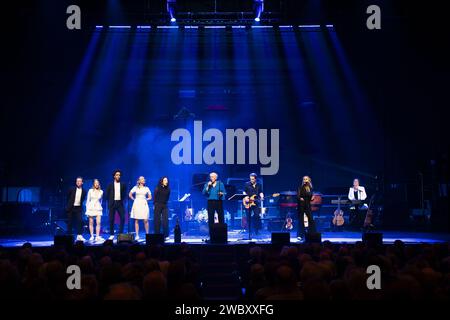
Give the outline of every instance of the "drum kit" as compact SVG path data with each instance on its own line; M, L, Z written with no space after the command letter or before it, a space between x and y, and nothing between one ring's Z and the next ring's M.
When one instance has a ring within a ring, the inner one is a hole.
M193 201L190 193L185 193L183 197L178 200L180 202L184 202L186 203L186 207L184 213L184 221L195 221L199 223L207 223L208 221L208 215L207 211L204 207L196 213L194 214ZM215 221L217 218L217 213L215 213Z
M203 210L199 210L195 215L194 220L198 222L199 223L208 223L208 213L206 209L201 209ZM216 221L217 214L216 212L215 215L215 219Z
M194 219L193 220L198 222L200 224L207 224L208 222L208 214L207 210L203 208L203 209L198 211L195 215ZM225 222L229 222L229 221L231 218L231 214L227 211L225 209L224 214L224 218ZM214 223L218 223L218 216L217 212L215 212L214 217Z
M184 221L195 221L200 224L207 224L208 222L208 214L207 209L203 208L195 213L195 215L192 214L193 210L193 208L187 208L185 214ZM231 214L227 211L225 209L224 214L224 218L225 222L228 222L231 218ZM218 224L218 216L217 212L215 212L214 217L214 222Z

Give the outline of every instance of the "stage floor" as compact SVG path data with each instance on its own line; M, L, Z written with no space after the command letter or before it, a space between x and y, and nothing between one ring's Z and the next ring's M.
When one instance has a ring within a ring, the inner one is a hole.
M383 233L383 243L390 244L397 240L401 240L406 243L410 244L427 243L435 243L450 242L450 234L436 233L404 232L396 231L376 231ZM0 236L0 245L4 247L18 247L28 242L37 247L53 246L53 235L44 235L14 236ZM353 232L346 231L342 232L322 232L322 241L329 241L333 243L345 243L352 244L363 239L361 232ZM271 242L271 234L268 232L264 232L251 240L245 239L248 234L237 231L230 231L228 234L228 244L232 245L250 243L248 242L267 244ZM201 235L186 235L182 237L182 242L198 245L206 244ZM295 232L291 232L291 243L301 243L297 240ZM92 242L86 241L85 245L98 246L103 243L97 242ZM145 244L145 238L142 233L139 243ZM169 244L174 242L173 235L165 242Z

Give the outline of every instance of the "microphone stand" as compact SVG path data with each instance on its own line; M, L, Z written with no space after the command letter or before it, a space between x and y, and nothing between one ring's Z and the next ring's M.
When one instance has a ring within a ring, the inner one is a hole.
M128 218L127 225L127 232L129 235L130 231L130 203L128 195L130 188L131 183L132 182L128 181L127 188L127 207L127 211L126 213Z

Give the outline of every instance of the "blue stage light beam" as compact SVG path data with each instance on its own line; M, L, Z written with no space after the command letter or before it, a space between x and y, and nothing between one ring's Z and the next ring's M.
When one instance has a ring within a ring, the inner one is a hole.
M91 69L96 51L97 51L99 40L101 36L101 32L93 32L91 39L88 45L73 82L68 93L63 106L60 112L56 118L51 132L48 146L49 150L48 154L51 159L59 156L59 152L64 140L64 133L68 133L72 132L72 128L76 122L71 120L77 112L77 107L79 106L82 95L83 86Z
M101 49L95 65L93 69L92 79L90 79L90 85L87 92L83 93L85 97L84 110L81 111L82 117L79 130L81 131L90 132L94 129L91 124L96 122L105 114L105 110L110 103L110 99L114 96L114 88L117 88L120 81L123 77L123 74L126 69L123 64L116 63L124 58L130 41L131 33L127 32L107 32L106 37Z
M355 136L352 130L347 129L352 128L358 132L360 130L354 125L359 123L358 119L354 119L354 115L351 111L351 101L346 91L345 85L340 73L338 63L335 58L334 53L328 46L325 35L326 30L319 31L303 32L298 34L298 40L302 45L307 58L311 77L313 82L316 83L316 91L320 94L323 118L325 124L327 122L326 135L327 133L326 141L334 141L334 148L341 151L340 153L341 161L356 161L352 145L347 142L352 140L356 145L361 136Z
M106 19L106 24L117 25L127 24L128 23L124 13L124 11L120 0L108 0L107 5Z
M260 22L261 20L262 13L264 12L264 0L254 0L253 3L253 7L255 18L254 17L255 22Z
M376 113L374 110L375 106L371 104L363 87L360 85L361 81L357 76L343 47L336 32L331 29L324 33L330 49L333 53L337 62L337 67L342 78L351 101L348 106L352 107L350 111L353 116L354 122L358 126L356 130L370 132L372 137L384 137L384 129L380 126L381 122L376 120ZM377 153L381 153L382 150L375 151L377 150L372 149L371 152ZM373 143L373 148L381 144Z
M321 146L327 146L323 133L327 130L322 121L317 105L314 89L314 82L311 78L308 72L308 62L304 52L300 47L297 41L295 32L291 29L280 32L281 41L283 48L282 54L283 54L282 60L285 65L287 79L287 85L289 92L289 97L292 98L296 107L292 112L292 117L286 116L286 118L298 123L293 126L298 126L302 131L305 136L305 141L313 141ZM327 153L327 148L321 148L318 152Z
M167 10L168 13L170 18L170 22L175 23L176 21L176 0L167 0L166 6Z

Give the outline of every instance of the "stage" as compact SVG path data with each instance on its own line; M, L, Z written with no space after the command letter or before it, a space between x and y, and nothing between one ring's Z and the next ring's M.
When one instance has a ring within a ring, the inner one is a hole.
M450 301L450 174L447 106L450 77L450 33L446 8L439 2L376 1L220 0L156 0L56 1L42 0L9 3L5 8L6 24L3 55L1 127L3 140L0 159L0 300L37 301L66 301L145 300L145 312L156 313L146 302L156 301L161 308L179 303L196 310L203 302L233 301L222 306L262 307L286 300L295 301L292 308L274 308L269 318L291 317L305 311L297 301L341 302L348 308L350 301ZM172 318L193 314L166 309L162 311ZM99 232L101 241L90 241L90 234ZM250 230L260 232L249 239Z
M450 242L450 234L438 233L416 232L392 231L376 231L383 233L383 244L391 244L398 240L400 240L406 244L411 244L430 243L428 244ZM34 247L49 247L53 245L53 236L48 234L39 235L0 237L0 245L4 247L19 247L26 243L30 243ZM338 244L354 244L359 241L362 241L362 234L358 232L343 231L345 232L326 232L322 233L322 242L327 241ZM248 235L231 230L228 234L228 245L236 245L252 243L259 244L271 244L271 234L268 232L264 232L251 240L244 239ZM208 245L201 236L195 236L182 236L182 242L192 245ZM95 242L85 241L85 246L101 246L103 242ZM291 234L291 244L303 242L297 240L293 231ZM174 239L172 234L166 244L174 244ZM142 234L138 243L145 245L145 239ZM117 243L117 236L113 242ZM108 236L104 235L105 239Z

